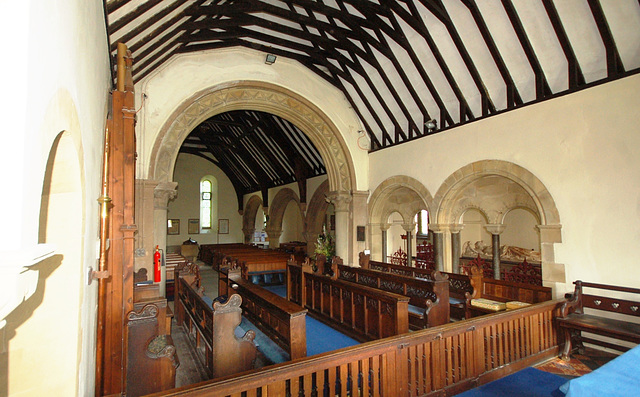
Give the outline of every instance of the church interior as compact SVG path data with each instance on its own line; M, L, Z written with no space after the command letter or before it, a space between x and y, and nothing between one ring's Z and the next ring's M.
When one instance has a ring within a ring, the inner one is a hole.
M640 1L634 0L26 0L0 3L5 44L3 117L6 142L0 149L0 168L6 180L2 203L5 225L0 234L0 396L215 395L341 395L446 396L466 393L552 359L573 360L585 351L613 353L623 361L640 341L640 269L631 250L640 237ZM175 382L190 365L181 340L191 340L203 378L195 384ZM257 366L271 345L287 359ZM336 343L322 351L322 335ZM612 383L594 376L596 385Z

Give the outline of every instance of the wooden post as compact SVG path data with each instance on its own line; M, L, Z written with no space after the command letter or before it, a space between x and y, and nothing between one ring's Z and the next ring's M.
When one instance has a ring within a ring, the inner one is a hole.
M98 311L101 317L98 321L104 326L104 332L97 341L97 356L102 361L96 365L96 395L122 394L126 391L126 380L127 354L124 343L126 337L124 330L127 313L133 310L134 235L137 230L134 217L135 167L135 125L134 96L131 75L132 58L123 45L119 45L118 89L112 93L112 118L108 124L110 128L108 189L111 195L112 207L108 234L110 246L106 256L106 269L111 277L104 280L103 291L99 296Z

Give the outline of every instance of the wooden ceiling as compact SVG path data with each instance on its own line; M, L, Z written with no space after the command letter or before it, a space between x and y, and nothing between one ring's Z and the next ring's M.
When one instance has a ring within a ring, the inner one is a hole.
M636 73L640 67L640 0L239 0L105 0L111 53L115 56L117 41L127 44L134 57L133 80L139 82L176 54L240 46L258 50L297 61L342 91L360 118L375 151L506 111ZM199 127L188 141L203 139L202 131L217 123L221 130L228 124L209 120L208 125ZM285 135L285 124L273 121L272 130ZM311 168L315 167L306 153L299 153ZM294 174L283 174L278 175L283 182ZM426 127L429 120L435 121L435 128ZM225 131L220 136L230 138L232 133ZM231 116L237 122L239 113Z

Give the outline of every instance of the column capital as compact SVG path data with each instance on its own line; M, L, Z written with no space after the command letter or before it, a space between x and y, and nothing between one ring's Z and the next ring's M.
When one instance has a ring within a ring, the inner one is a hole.
M408 232L412 232L414 231L416 227L416 223L407 223L401 225L404 231Z
M433 233L437 233L440 234L445 232L449 230L449 225L447 224L429 224L428 227L429 231L430 229Z
M389 223L381 223L380 225L380 229L383 231L387 231L391 226L391 224Z
M336 212L345 212L349 210L349 205L352 200L352 196L350 192L346 191L331 191L327 197L328 200L333 204L334 204L334 208Z
M505 225L501 224L486 224L484 226L487 231L493 235L500 235L506 229Z
M449 227L449 231L453 234L457 234L463 229L465 225L463 224L450 224Z
M176 182L160 182L154 189L154 209L167 209L167 207L169 200L174 199L177 195L177 190L176 190L178 183Z

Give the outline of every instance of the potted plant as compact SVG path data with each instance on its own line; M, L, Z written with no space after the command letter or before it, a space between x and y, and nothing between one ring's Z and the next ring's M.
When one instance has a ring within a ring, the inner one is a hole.
M319 235L317 240L315 244L315 251L316 266L321 269L324 274L325 266L326 262L331 263L332 258L335 256L335 245L332 237L326 230L326 226L323 226L323 232Z

